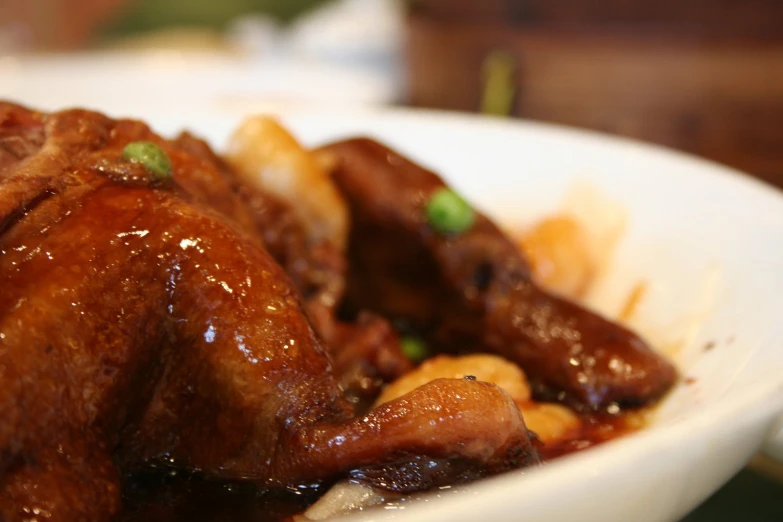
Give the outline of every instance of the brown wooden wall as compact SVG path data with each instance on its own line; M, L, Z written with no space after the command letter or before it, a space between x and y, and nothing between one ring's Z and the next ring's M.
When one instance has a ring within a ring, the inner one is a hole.
M483 87L481 68L489 52L504 50L513 58L516 95L512 112L518 116L600 130L675 147L737 167L783 187L783 1L712 2L663 0L637 3L614 0L507 1L421 0L414 2L408 20L407 58L409 82L408 99L413 105L473 111L478 110Z

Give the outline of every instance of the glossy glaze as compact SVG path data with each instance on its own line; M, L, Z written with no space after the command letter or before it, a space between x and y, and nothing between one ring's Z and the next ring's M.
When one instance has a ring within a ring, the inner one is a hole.
M327 351L313 329L292 283L268 250L256 216L220 164L186 145L161 139L139 122L114 120L79 109L47 115L0 103L0 446L0 518L6 520L109 520L121 509L119 473L156 461L220 478L243 479L274 488L308 484L384 463L393 470L424 457L467 462L471 477L501 471L538 460L519 411L508 395L495 386L468 380L439 380L357 418L332 371ZM165 150L173 163L173 181L155 184L142 166L121 160L121 150L130 140L153 140ZM408 479L401 487L414 489L433 485Z
M351 206L353 229L349 247L351 265L348 300L356 307L373 309L381 314L407 322L424 335L435 348L445 351L491 350L516 362L525 370L539 397L565 401L576 407L594 410L618 404L635 406L650 403L672 388L677 373L671 364L653 351L634 333L575 304L545 292L532 282L529 269L519 249L487 218L479 214L474 225L462 234L446 235L435 232L427 223L424 208L432 193L445 185L437 175L420 167L389 148L368 139L354 139L328 145L321 150L336 162L334 177Z

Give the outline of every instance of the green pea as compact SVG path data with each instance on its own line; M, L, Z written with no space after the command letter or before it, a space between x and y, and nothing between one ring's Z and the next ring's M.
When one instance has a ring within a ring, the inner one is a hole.
M446 234L458 234L463 232L470 228L475 222L475 213L471 207L464 199L451 189L445 188L441 188L432 195L426 207L426 213L428 222L432 228L441 233Z
M170 160L164 150L158 145L149 141L138 141L127 144L124 148L122 154L123 158L129 161L142 164L152 175L154 179L160 181L170 179L172 174L172 168Z
M424 342L417 338L413 337L403 337L401 340L401 348L405 356L409 358L412 361L419 362L427 358L429 354L428 348Z

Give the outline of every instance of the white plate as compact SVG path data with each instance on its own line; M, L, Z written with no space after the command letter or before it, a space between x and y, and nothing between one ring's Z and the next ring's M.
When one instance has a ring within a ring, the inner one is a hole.
M523 224L557 209L561 198L575 180L586 180L626 207L630 216L613 266L592 297L592 303L606 314L615 315L624 296L641 280L649 282L650 289L639 326L667 338L676 335L687 344L677 353L677 363L693 383L680 385L665 401L653 425L640 433L549 464L545 468L488 479L457 492L441 491L403 509L372 511L359 515L359 519L451 522L485 520L640 522L676 520L704 499L744 465L761 446L783 404L783 194L718 165L641 144L550 126L422 112L388 111L287 111L283 120L309 145L357 133L375 136L434 169L491 215L506 224ZM156 129L169 135L186 126L221 147L230 131L250 108L201 105L199 109L177 107L145 114Z
M548 465L545 469L488 479L456 493L443 492L403 509L368 513L359 517L369 520L443 521L448 522L486 520L641 522L674 520L684 515L738 471L761 446L783 404L783 195L772 188L716 164L629 141L549 126L426 112L387 111L361 112L303 110L284 114L282 119L309 145L358 133L377 137L441 173L451 183L502 223L522 225L557 208L563 195L576 180L586 180L628 209L629 219L612 268L592 296L592 304L609 315L615 315L624 297L639 280L650 284L639 326L667 340L677 335L685 344L676 355L677 363L693 383L680 385L662 406L653 426L641 433ZM157 127L170 133L186 122L220 147L242 114L162 115L153 119Z

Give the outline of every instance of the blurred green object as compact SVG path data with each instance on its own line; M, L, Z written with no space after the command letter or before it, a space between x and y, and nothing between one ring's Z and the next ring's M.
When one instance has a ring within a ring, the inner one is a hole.
M401 348L405 356L413 362L418 363L425 359L428 356L429 352L425 343L418 338L410 337L403 337L400 341Z
M205 27L221 29L237 17L252 14L267 14L284 23L289 22L306 11L330 0L156 0L138 0L133 2L110 24L103 30L103 38L109 38L141 32L146 32L169 27Z
M503 51L492 51L485 59L482 65L483 89L481 104L481 113L497 116L511 116L516 92L515 81L516 68L513 56Z

